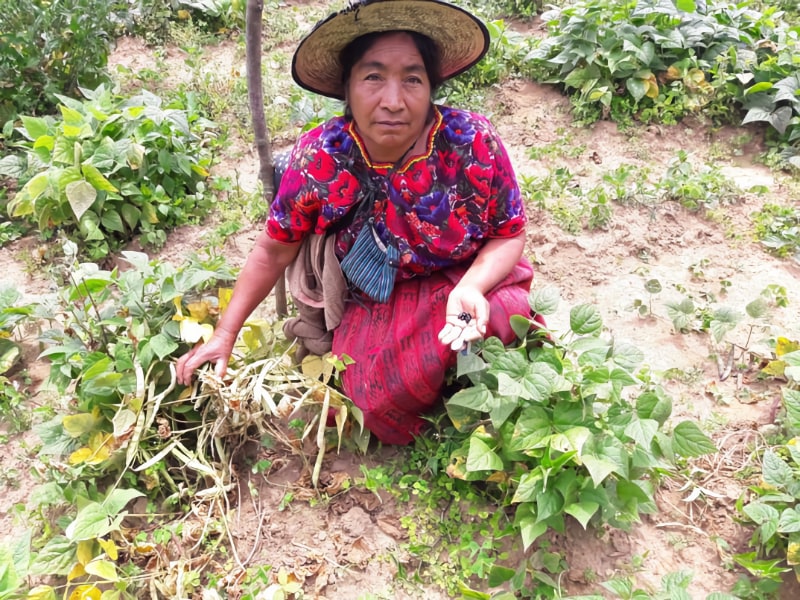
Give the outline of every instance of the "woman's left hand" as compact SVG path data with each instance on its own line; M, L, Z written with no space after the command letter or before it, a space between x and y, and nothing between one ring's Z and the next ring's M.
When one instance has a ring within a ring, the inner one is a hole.
M481 339L485 335L489 317L489 303L480 290L474 287L458 285L453 289L448 298L446 314L446 323L438 335L438 339L442 344L449 345L453 351L460 351L467 343Z

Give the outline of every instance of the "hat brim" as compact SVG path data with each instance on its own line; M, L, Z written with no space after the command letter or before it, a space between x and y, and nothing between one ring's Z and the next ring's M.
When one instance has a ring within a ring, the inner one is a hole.
M319 23L299 44L292 61L292 76L300 86L312 92L338 99L344 99L340 53L347 45L362 35L375 32L404 30L417 32L427 36L438 45L441 56L441 77L446 80L466 71L478 62L488 50L490 38L487 28L478 18L460 7L438 0L370 0L335 13Z

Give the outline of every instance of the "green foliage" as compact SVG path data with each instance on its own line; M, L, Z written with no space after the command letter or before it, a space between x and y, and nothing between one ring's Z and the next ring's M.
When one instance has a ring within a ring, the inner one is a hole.
M213 125L194 111L195 106L165 105L160 98L145 91L130 99L119 98L102 86L93 91L82 90L87 99L81 102L59 95L61 119L49 117L22 117L22 126L16 130L25 139L17 144L26 153L21 156L7 156L0 164L0 173L27 181L7 206L11 216L34 219L45 236L57 227L77 242L92 260L101 259L139 233L144 245L161 246L166 238L166 230L206 215L214 200L206 193L205 184L211 159L208 141Z
M27 393L18 380L15 380L0 374L0 422L4 423L8 433L17 433L27 430L30 426L31 421L30 410L26 407L25 402L27 398ZM4 346L0 342L0 347ZM0 435L0 440L4 437Z
M565 167L550 169L546 175L540 177L520 174L519 179L523 195L539 209L548 211L559 226L571 233L577 233L583 229L606 229L613 220L613 203L651 206L659 200L657 187L647 183L647 170L634 167L630 165L623 165L603 174L600 183L590 187L582 187L571 171ZM532 157L539 149L531 151Z
M107 80L106 65L113 29L110 6L108 0L62 0L50 2L41 0L0 0L0 72L0 125L17 114L50 114L59 102L57 95L77 96L79 86L93 88Z
M148 44L164 43L169 39L170 21L176 4L175 0L115 0L111 3L114 21L120 34L128 34L141 37Z
M654 591L638 587L635 576L621 577L616 577L601 583L602 587L610 593L612 598L618 598L622 600L692 600L688 590L694 575L689 571L669 572L662 577L660 588ZM741 600L736 596L721 592L714 592L705 596L705 600ZM589 595L587 596L566 596L564 600L603 600L604 596L598 595Z
M442 586L452 597L494 599L520 597L561 598L559 579L567 567L561 554L552 550L544 534L549 530L563 531L568 519L574 519L586 528L607 525L626 529L655 508L653 496L658 479L686 459L715 451L715 446L692 421L671 422L672 400L640 367L644 356L635 346L602 337L603 324L596 309L583 305L572 308L569 333L557 341L529 330L530 320L519 317L512 324L521 338L508 348L495 338L473 346L474 353L460 356L452 385L461 388L444 403L448 418L432 417L434 432L416 439L413 447L397 458L397 464L362 470L367 490L385 489L411 506L413 513L400 519L409 536L405 549L420 562L419 573L400 572L401 577L419 577ZM539 314L550 314L558 308L558 293L548 287L532 295L531 305ZM503 590L492 593L472 589L479 581L482 587ZM665 595L677 588L665 580Z
M232 28L244 28L245 9L247 0L178 0L178 5L184 10L188 10L193 16L193 20L207 30L219 32Z
M102 270L95 263L70 264L69 279L61 290L58 309L46 316L60 325L43 333L42 340L48 347L41 355L51 361L50 381L63 393L76 381L75 393L80 399L80 410L90 413L97 409L101 420L109 416L105 412L133 399L131 393L141 398L145 380L165 384L171 370L165 359L186 349L182 344L188 326L198 326L219 312L217 299L207 294L196 298L196 311L204 317L191 324L174 317L185 296L234 277L222 259L190 262L185 268L177 269L164 262L148 261L146 255L124 251L121 256L129 264L126 270Z
M119 543L123 540L121 526L126 504L146 491L162 500L189 482L196 483L191 471L169 470L169 451L185 449L182 437L168 432L180 429L179 423L196 423L198 416L193 406L179 402L170 359L185 351L193 333L201 335L203 323L214 320L220 308L211 288L234 276L221 260L193 261L178 270L165 263L150 262L144 254L124 252L127 270L104 271L92 263L70 263L76 249L67 242L68 278L50 312L41 307L42 317L50 320L51 327L40 337L47 347L42 356L51 361L50 384L71 403L73 414L59 415L35 428L42 442L41 454L46 464L58 457L44 484L33 492L29 502L43 529L22 572L26 577L44 575L65 577L77 591L114 581L121 592L131 583L118 568ZM47 516L54 511L61 516L56 523L50 523ZM36 589L44 594L48 586ZM182 464L192 463L187 456Z
M30 559L29 545L30 543L30 536L26 535L10 543L10 547L4 544L0 549L0 598L6 599L15 597L15 593L19 591L23 584L25 575L27 572L27 564Z
M661 202L677 202L687 209L695 211L708 211L739 200L744 193L714 165L698 165L690 160L690 154L680 150L670 161L666 170L660 179L654 183L648 183L648 170L625 164L603 174L600 183L590 187L583 187L568 167L559 167L549 170L545 176L529 176L522 173L519 178L522 194L539 209L548 211L559 226L571 233L577 233L583 229L607 228L613 219L613 203L651 207ZM533 156L538 155L539 149L534 149L529 153Z
M20 346L13 338L16 329L31 318L34 312L34 306L30 304L21 304L21 294L17 289L10 286L0 286L0 420L7 423L11 432L21 431L27 428L30 421L30 416L24 405L26 394L21 382L12 380L8 374L17 366L21 358L22 350Z
M150 44L162 44L174 38L176 24L185 24L199 32L214 34L226 34L232 29L244 29L244 18L245 0L117 0L111 3L113 13L112 17L120 32L138 36Z
M143 495L141 491L113 486L104 493L80 482L62 487L54 483L40 488L34 495L34 502L38 509L71 505L78 507L60 520L67 525L47 539L38 551L32 552L27 548L27 561L22 572L28 576L65 576L74 588L73 597L81 597L93 589L98 589L97 594L88 596L100 598L99 587L119 584L121 577L117 564L120 550L116 542L122 539L122 522L127 513L125 507L132 500ZM30 592L41 598L54 597L54 589L48 585L40 585ZM117 586L118 591L124 591L128 584L124 582Z
M710 87L702 70L713 63L713 57L746 39L746 35L733 26L723 24L712 16L684 12L670 1L608 2L589 0L545 13L543 17L552 35L544 39L528 56L533 70L540 72L549 81L562 83L576 94L575 100L577 109L598 105L608 112L614 109L630 115L641 107L668 103L668 93L676 88L681 89L685 113L704 104ZM625 105L611 106L615 97L627 97L631 101Z
M774 7L765 8L762 12L726 2L712 2L701 12L692 1L651 0L623 1L585 0L563 8L548 11L542 16L550 32L528 55L527 73L546 82L560 84L570 91L578 118L589 121L610 116L623 123L634 116L644 121L654 120L672 124L688 114L704 109L714 119L728 121L744 113L743 123L764 122L773 126L779 137L785 161L798 165L800 99L795 92L798 88L797 31L782 21L782 14Z
M558 587L556 577L566 569L562 555L543 546L522 558L520 554L520 542L513 523L513 509L500 503L496 489L481 486L451 476L451 456L469 435L456 430L441 417L435 424L436 433L417 438L411 448L402 451L395 464L366 469L362 467L364 486L371 491L384 490L393 494L398 501L409 504L410 512L399 520L409 535L403 548L420 563L417 574L401 569L400 579L416 579L420 577L444 589L451 597L482 598L490 596L467 587L479 582L490 587L508 587L529 597L551 598Z
M793 257L800 262L800 208L792 205L784 206L768 203L752 215L755 227L755 233L763 245L778 256L785 257Z
M795 576L800 577L800 391L796 388L800 380L800 351L795 351L782 356L787 365L786 373L789 383L783 388L784 426L788 440L784 443L766 448L762 456L762 474L760 483L749 487L749 497L741 497L737 503L737 511L743 522L755 528L749 544L755 551L736 555L734 559L754 576L779 582L783 572L794 571Z
M487 22L491 41L489 52L478 64L466 72L444 83L438 93L438 101L465 108L479 108L483 100L483 90L500 82L511 75L519 73L529 46L528 38L508 28L502 20Z
M772 128L773 145L777 146L783 163L796 169L800 169L800 67L796 58L800 50L800 41L797 27L790 29L776 29L770 37L770 44L760 43L756 51L757 66L748 72L738 76L738 80L744 82L747 86L743 92L743 106L747 111L742 124L757 122L769 124Z
M32 315L34 309L32 304L21 305L20 301L22 297L21 293L16 288L9 285L2 285L0 288L0 339L7 339L11 337L17 327ZM4 360L0 360L0 374L7 371Z
M666 171L656 186L657 191L664 200L678 202L684 207L690 210L695 210L715 208L721 205L734 203L739 200L742 193L731 179L723 174L718 168L706 165L697 165L690 159L690 155L685 151L681 150L670 160Z
M654 512L654 484L660 474L669 471L678 460L715 451L715 446L693 422L685 421L666 427L673 405L663 389L637 370L644 357L640 351L629 344L602 338L602 318L594 307L582 304L571 309L569 338L559 342L534 334L524 335L531 323L523 318L513 325L524 337L518 346L506 348L496 339L488 339L476 353L459 358L458 375L472 383L446 401L447 412L455 427L470 437L451 455L450 475L468 481L486 481L499 486L503 504L514 509L514 523L526 549L548 530L562 531L569 516L585 527L605 524L626 529L639 520L640 514ZM539 296L532 301L537 313L554 303L550 296Z
M234 278L223 258L194 259L179 269L136 252L122 252L125 269L104 270L94 263L77 263L74 244L65 243L68 278L51 310L40 315L51 323L40 339L47 347L41 355L51 362L49 382L63 399L69 414L60 414L35 428L43 445L38 453L45 463L46 484L33 494L34 522L41 529L25 577L49 573L83 590L113 581L124 599L135 598L142 585L136 571L138 553L165 552L176 532L168 526L145 530L132 541L130 529L120 530L125 503L106 499L108 493L146 495L154 512L187 511L186 501L216 503L230 489L232 457L227 454L230 447L238 448L257 431L265 439L279 440L295 450L314 430L319 451L311 480L316 486L325 452L328 408L336 411L336 430L341 441L346 419L353 414L354 436L368 444L360 414L343 405L342 395L325 385L348 360L305 359L300 373L287 354L290 343L278 333L282 327L257 320L247 321L224 382L209 371L200 370L197 383L184 387L177 384L174 361L192 345L211 336L218 316L230 297L231 290L218 287L218 282ZM152 572L146 576L167 597L182 597L206 583L210 576L194 570L171 588ZM228 552L224 515L207 525L201 533L207 553ZM301 413L302 404L322 405L316 414L287 431L265 417ZM290 581L277 574L282 591L295 589ZM285 494L283 509L289 506L294 494Z

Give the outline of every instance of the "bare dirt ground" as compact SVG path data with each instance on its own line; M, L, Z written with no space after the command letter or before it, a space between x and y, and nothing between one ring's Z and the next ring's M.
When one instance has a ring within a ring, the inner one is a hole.
M536 287L556 286L564 302L548 323L556 332L565 330L570 306L586 302L598 306L609 334L640 347L655 376L663 379L675 402L677 416L697 418L720 445L720 454L698 462L694 485L709 491L694 498L683 480L667 482L658 495L659 513L647 518L630 532L584 531L577 525L551 540L555 551L562 552L570 570L561 581L564 594L603 593L597 582L635 569L639 587L658 589L662 576L682 569L693 572L690 597L700 599L714 591L728 591L740 573L731 565L730 552L744 551L749 534L734 519L734 502L745 492L746 482L735 475L752 458L749 452L773 419L779 388L757 382L752 372L722 381L707 334L675 332L663 303L691 294L697 299L713 294L717 302L741 310L768 285L784 286L791 304L770 317L768 331L760 331L748 343L745 323L727 337L757 352L769 353L765 340L778 335L799 339L800 264L771 257L752 237L751 213L767 202L785 202L791 180L756 163L760 134L756 129L745 145L738 141L741 128L715 130L697 122L621 131L610 121L585 128L573 128L567 99L551 88L527 82L509 82L496 92L491 116L513 158L518 175L539 176L558 166L568 167L581 183L597 182L602 173L623 164L646 166L658 177L678 150L687 150L698 165L713 158L745 191L755 184L767 187L766 194L744 194L738 203L722 207L714 221L670 203L651 208L613 205L613 218L605 229L566 234L548 214L531 207L527 251L537 268ZM239 557L285 569L302 581L307 598L447 598L441 589L396 581L397 565L416 566L402 548L406 535L398 520L406 507L357 488L332 494L334 501L317 504L302 498L308 487L298 459L284 455L267 476L241 481L232 521ZM0 458L0 531L4 536L21 531L25 524L24 502L34 482L29 473L36 468L35 436L28 434L10 440ZM33 300L53 292L40 271L38 241L26 238L0 250L0 273ZM360 464L378 465L395 457L397 449L374 448L366 458L345 451L326 460L322 481L334 486L347 475L357 479ZM158 256L176 263L200 247L208 225L176 231ZM215 173L238 172L240 185L255 190L257 157L241 143ZM152 52L134 40L122 40L111 62L137 69L152 64ZM222 249L232 264L242 264L260 224L254 224L227 241ZM555 155L536 161L529 159L529 148L551 144L563 138L572 146L586 146L578 156ZM634 309L634 302L651 300L643 284L654 277L664 288L653 300L653 315L643 317ZM37 380L46 375L46 366L35 360L36 345L33 331L27 340L27 368ZM297 494L293 503L278 509L287 490ZM800 597L797 587L787 584L784 599ZM33 403L47 401L34 395Z

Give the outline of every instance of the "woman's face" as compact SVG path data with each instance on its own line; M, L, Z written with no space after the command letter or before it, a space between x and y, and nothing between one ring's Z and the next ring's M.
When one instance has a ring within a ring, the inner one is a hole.
M346 96L358 132L364 141L371 160L375 162L397 162L422 134L429 113L431 87L422 58L411 37L404 33L391 33L379 38L352 68L346 90Z

